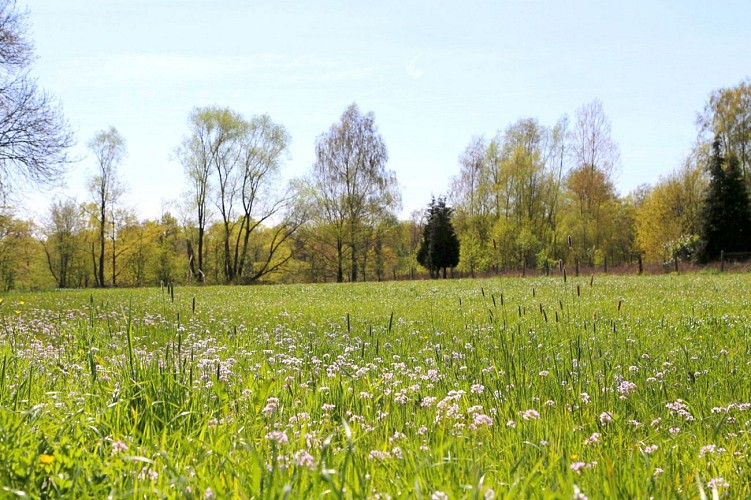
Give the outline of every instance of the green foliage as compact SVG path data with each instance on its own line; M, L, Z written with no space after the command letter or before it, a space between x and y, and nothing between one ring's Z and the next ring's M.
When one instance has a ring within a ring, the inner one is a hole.
M745 181L742 177L737 158L733 155L726 159L722 155L720 142L715 140L709 166L710 181L702 212L703 223L701 233L702 245L700 259L705 262L718 259L721 252L751 251L751 203Z
M426 212L426 221L423 231L423 238L417 254L417 260L424 267L430 271L432 277L437 278L441 269L443 271L443 277L446 278L446 269L456 267L460 259L460 244L452 224L452 209L446 205L445 198L432 199Z

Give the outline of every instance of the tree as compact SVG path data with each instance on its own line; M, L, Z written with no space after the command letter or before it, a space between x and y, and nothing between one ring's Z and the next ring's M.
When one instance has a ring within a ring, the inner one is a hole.
M370 235L369 228L375 227L378 221L386 217L398 207L400 199L395 173L385 168L388 157L386 146L378 131L373 113L361 114L356 104L352 104L343 113L339 122L332 125L329 131L319 136L316 142L316 158L312 173L312 183L314 187L314 204L317 208L318 222L330 228L336 253L336 281L344 281L345 253L349 249L350 262L349 275L351 282L357 281L360 267L360 253L366 246L365 241Z
M241 166L238 192L242 209L240 224L236 237L230 270L232 276L244 276L246 280L253 281L279 268L283 262L273 262L275 255L281 246L300 226L302 213L293 202L296 197L296 191L291 185L284 193L274 187L278 185L282 160L287 151L290 137L283 125L274 123L268 115L260 115L252 118L244 127L240 142ZM283 220L270 230L271 236L265 258L258 261L258 265L248 257L252 234L261 232L263 225L284 211Z
M26 37L27 13L17 10L15 0L0 0L0 196L7 197L22 181L38 185L55 181L63 174L65 166L69 163L68 149L74 142L70 127L64 119L59 106L52 97L37 88L36 82L28 74L30 64L33 59L33 45Z
M81 210L77 203L73 200L58 201L52 204L45 230L46 239L42 242L47 259L49 269L56 281L58 288L67 288L73 285L72 279L74 270L78 264L81 251L81 241L79 237L79 232L81 228Z
M620 155L618 147L611 137L611 123L604 113L601 102L596 100L577 109L576 121L571 137L572 154L575 164L567 179L567 186L577 210L577 220L573 221L581 233L581 238L577 238L579 251L592 264L595 251L602 242L599 234L606 222L601 213L605 205L615 200L615 192L613 178L619 167Z
M702 220L700 260L704 262L719 258L721 252L751 251L751 210L748 191L740 169L738 158L734 154L727 158L723 157L720 140L715 140L708 168L710 178L707 193L702 212Z
M189 268L192 276L197 278L201 281L205 281L204 264L204 239L208 215L207 210L207 205L209 186L209 178L213 169L212 160L215 154L214 150L218 141L216 136L218 132L212 127L210 118L211 108L194 108L188 120L190 129L189 133L175 151L177 157L183 166L185 174L189 181L191 201L196 212L197 232L197 269L190 241L188 246L189 258Z
M105 249L109 218L112 214L115 205L123 190L117 172L117 167L121 164L126 152L125 141L116 129L112 126L107 130L100 131L88 142L88 146L94 155L97 163L97 168L96 172L89 182L89 189L92 195L96 211L95 216L98 228L98 265L95 259L94 272L97 286L101 287L105 285L104 277L105 259ZM112 275L113 286L116 282L116 276Z
M459 268L474 275L476 271L487 271L492 267L497 270L535 261L540 251L547 255L556 253L561 185L563 180L567 154L567 121L564 117L552 128L545 127L532 118L524 118L511 124L488 143L481 138L474 138L459 159L460 173L452 182L452 197L456 208L455 227L463 246ZM523 233L524 237L520 241L518 236Z
M205 276L204 259L205 254L204 241L208 219L207 202L213 200L221 220L222 230L222 274L225 282L251 282L278 270L288 259L278 259L284 243L302 224L302 215L295 189L290 185L286 190L278 188L282 161L289 145L289 135L282 125L274 123L268 115L254 116L249 120L228 108L207 107L195 109L190 116L191 131L177 150L177 154L191 183L193 208L197 211L198 237L198 270L190 260L191 272L202 280ZM250 259L250 248L259 246L252 239L256 236L265 242L262 260ZM273 219L278 219L272 229L265 226Z
M447 268L453 268L459 263L460 253L460 244L455 232L451 220L453 210L446 205L445 198L432 199L426 212L426 222L423 232L423 239L417 255L418 262L424 267L430 271L431 277L437 278L442 269L444 280L447 276Z
M660 180L654 187L643 195L643 199L636 205L636 237L639 248L646 254L647 260L663 262L669 262L673 257L673 243L682 239L686 242L690 237L697 236L701 230L701 210L707 186L707 176L702 165L694 163L690 157L681 169Z
M739 163L741 173L749 188L751 188L751 80L746 80L734 87L720 89L712 92L703 112L698 118L698 124L700 128L700 136L707 137L704 142L708 144L712 140L719 140L726 157L735 157Z

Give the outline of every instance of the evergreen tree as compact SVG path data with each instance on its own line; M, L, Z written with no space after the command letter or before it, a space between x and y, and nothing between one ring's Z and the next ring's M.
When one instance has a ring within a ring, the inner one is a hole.
M446 279L447 269L455 267L459 263L460 245L451 221L453 209L447 206L444 198L439 197L437 201L434 197L426 212L427 222L423 231L423 238L417 256L418 262L430 271L431 277L438 278L441 268L443 271L443 278Z
M699 259L705 262L719 258L721 251L731 252L738 251L751 251L751 208L749 202L749 195L745 184L737 157L731 155L726 159L722 154L719 141L715 140L709 164L710 181L702 212L702 249Z

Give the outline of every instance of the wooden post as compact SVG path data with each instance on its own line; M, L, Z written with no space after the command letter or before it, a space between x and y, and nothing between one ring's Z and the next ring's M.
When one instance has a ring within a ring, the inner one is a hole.
M579 261L578 257L575 257L575 276L578 277L579 275Z
M608 270L608 265L607 258L605 255L604 260L604 273L607 274Z
M724 272L725 262L724 250L721 250L720 259L720 271L723 272Z
M640 276L643 272L642 257L640 253L638 256L638 273Z
M674 267L676 274L679 270L678 265L678 257L676 256L674 256Z

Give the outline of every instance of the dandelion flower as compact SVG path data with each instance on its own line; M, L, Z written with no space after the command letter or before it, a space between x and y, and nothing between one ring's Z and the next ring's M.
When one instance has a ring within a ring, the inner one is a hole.
M40 462L44 465L50 465L54 462L54 458L55 459L53 455L43 454L41 455L40 456Z

